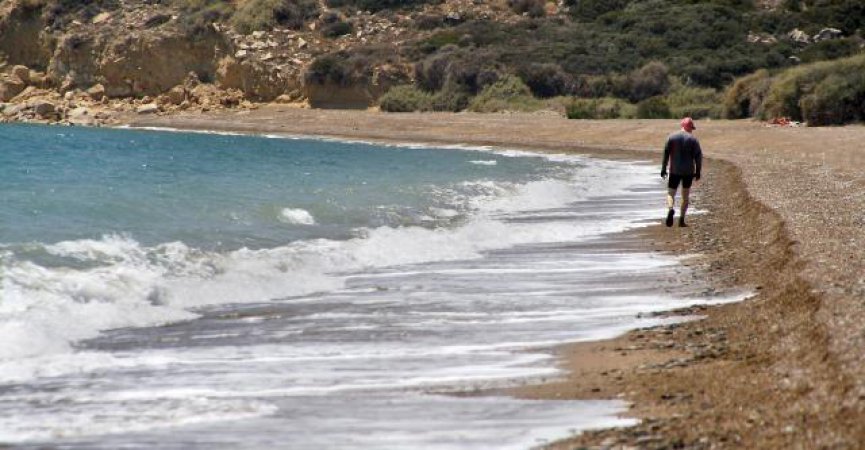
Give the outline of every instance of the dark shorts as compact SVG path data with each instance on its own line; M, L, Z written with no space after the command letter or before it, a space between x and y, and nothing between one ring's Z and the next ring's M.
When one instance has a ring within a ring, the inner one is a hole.
M668 188L673 189L677 189L681 181L683 189L690 189L692 185L693 177L692 175L685 175L669 174L668 183Z

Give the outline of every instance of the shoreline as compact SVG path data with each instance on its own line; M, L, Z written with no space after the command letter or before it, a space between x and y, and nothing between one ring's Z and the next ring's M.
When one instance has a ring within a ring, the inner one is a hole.
M708 122L697 132L707 151L706 178L695 205L711 204L710 214L694 217L682 240L671 239L670 230L658 225L646 230L650 244L670 253L688 252L701 254L689 262L719 286L753 286L760 293L746 302L707 308L705 319L660 330L666 349L680 350L692 356L687 362L648 370L633 367L618 380L627 399L637 405L634 412L645 421L636 427L583 433L576 438L554 444L550 447L633 445L651 448L673 446L685 448L819 446L855 446L863 437L862 407L844 399L857 389L855 361L857 353L848 354L836 343L857 329L827 321L827 279L832 287L832 274L811 272L815 255L836 250L828 239L807 239L813 230L790 218L803 212L797 194L804 188L835 188L860 164L865 165L865 154L845 158L827 150L827 138L840 150L865 136L865 128L849 127L836 134L834 141L823 130L769 128L750 122ZM186 116L130 121L130 126L169 126L180 129L207 129L275 134L311 134L351 140L417 142L525 148L543 152L560 151L610 159L656 159L655 149L674 125L669 121L569 121L529 115L416 114L390 115L381 113L284 109L273 107L247 113ZM838 175L831 186L811 183L829 171ZM639 330L618 339L633 340ZM767 173L777 176L767 185ZM855 311L865 317L865 307Z
M622 390L626 386L621 373L643 367L680 367L686 364L688 352L683 349L669 347L668 341L658 342L657 336L666 337L666 333L691 321L704 320L707 310L750 299L753 295L749 294L739 300L689 306L652 313L648 317L682 317L671 324L632 329L617 337L597 340L566 342L541 349L554 355L558 366L564 370L565 375L538 382L539 378L530 378L521 386L483 389L479 391L444 393L460 397L495 396L502 395L525 400L630 400ZM271 139L337 141L343 143L355 143L393 147L480 151L496 153L536 154L538 149L484 145L411 141L303 134L276 134L273 130L235 131L165 127L136 127L123 125L116 129L185 133L195 133L232 136L248 136ZM630 242L630 250L691 256L684 247L663 246L656 248L652 242L656 237L655 225L642 226L609 235L615 240L624 239ZM643 162L637 155L624 151L600 156L577 152L555 152L562 154L582 156L597 159ZM576 442L581 445L594 442L572 437L553 440L548 448L558 448ZM645 435L633 431L637 425L620 428L589 428L582 433L600 433L607 430L619 430L641 437ZM699 289L688 287L686 283L677 287L678 294L690 297L699 297ZM733 295L732 291L741 291L740 286L724 286L724 293L712 289L711 296ZM643 413L640 409L630 410L620 416L640 419ZM650 346L634 346L634 342L639 340ZM619 439L618 444L626 444L626 440Z

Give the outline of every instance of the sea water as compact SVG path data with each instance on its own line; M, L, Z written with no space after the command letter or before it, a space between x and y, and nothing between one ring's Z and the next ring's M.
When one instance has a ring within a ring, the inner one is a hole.
M605 338L650 322L637 314L720 299L684 298L666 292L658 284L682 267L673 257L617 247L611 234L656 221L664 197L652 164L478 149L390 146L308 139L32 126L2 126L0 145L0 416L0 442L23 447L100 448L526 448L588 428L632 423L617 416L626 405L618 402L558 402L444 395L558 375L549 347L562 342Z

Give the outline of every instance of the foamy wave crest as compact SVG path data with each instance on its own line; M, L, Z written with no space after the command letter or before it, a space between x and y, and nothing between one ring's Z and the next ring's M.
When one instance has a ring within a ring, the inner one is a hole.
M95 337L103 330L124 327L150 326L196 318L196 308L208 305L248 302L261 302L339 289L352 273L394 265L480 257L483 251L531 243L572 241L601 233L623 230L640 217L589 222L579 226L568 220L539 223L503 220L515 214L560 206L591 193L608 193L627 183L620 165L617 178L601 165L584 180L543 180L520 186L487 182L474 184L464 200L473 203L465 221L455 228L389 227L361 230L362 237L341 241L323 239L298 241L274 249L242 249L225 253L196 250L178 241L147 247L127 236L109 235L101 239L68 241L44 246L43 252L77 262L66 266L44 266L6 251L0 258L0 360L71 351L75 341Z
M468 162L475 165L481 165L492 166L497 165L498 162L495 160L473 160Z
M283 208L280 213L280 221L291 224L308 225L315 225L315 220L311 213L303 209Z

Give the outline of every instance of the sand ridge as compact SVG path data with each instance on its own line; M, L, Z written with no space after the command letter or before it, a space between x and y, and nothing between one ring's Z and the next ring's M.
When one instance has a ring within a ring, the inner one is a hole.
M648 420L634 429L588 433L560 448L576 446L663 448L859 448L865 440L865 384L864 281L860 251L865 245L865 152L858 143L865 142L865 127L821 128L780 128L749 121L697 121L697 133L707 158L695 205L711 212L692 219L691 229L656 227L647 229L647 241L667 251L703 254L693 262L701 276L712 277L720 287L748 286L760 293L750 301L706 309L707 319L680 326L638 331L622 337L619 343L598 343L573 353L599 351L600 346L624 354L646 351L645 358L591 375L614 381L593 391L600 397L615 395L635 402L635 413ZM539 114L386 114L373 112L309 110L272 106L257 110L232 113L130 119L132 125L245 132L329 136L370 140L485 145L588 154L603 157L660 161L660 149L666 135L676 130L676 120L576 121ZM586 397L585 389L573 388L572 398Z

